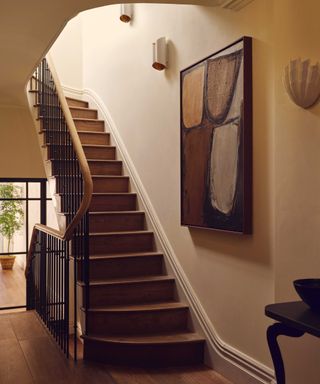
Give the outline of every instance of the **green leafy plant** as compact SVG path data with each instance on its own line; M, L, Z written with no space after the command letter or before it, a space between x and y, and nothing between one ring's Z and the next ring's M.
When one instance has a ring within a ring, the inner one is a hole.
M9 199L0 201L0 232L8 241L8 245L7 250L9 254L10 250L10 247L12 239L15 233L22 228L24 220L24 215L23 204L21 200L13 200L20 198L22 189L19 187L11 183L4 184L0 184L0 199Z

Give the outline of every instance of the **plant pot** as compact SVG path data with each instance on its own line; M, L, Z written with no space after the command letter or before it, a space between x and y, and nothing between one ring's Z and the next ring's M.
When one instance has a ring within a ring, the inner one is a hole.
M15 260L16 256L13 256L4 255L0 256L0 263L3 270L12 270Z

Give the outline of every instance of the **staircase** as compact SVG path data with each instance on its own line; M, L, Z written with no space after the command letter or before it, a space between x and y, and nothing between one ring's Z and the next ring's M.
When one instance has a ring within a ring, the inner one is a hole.
M98 119L97 111L89 108L88 102L66 98L78 132L92 174L93 184L93 195L89 212L89 237L90 271L89 307L86 316L86 335L83 335L85 359L113 364L147 366L169 366L203 363L204 339L189 329L189 308L177 299L174 277L167 275L164 270L163 255L155 249L154 233L146 228L144 212L137 209L137 199L135 193L130 192L130 178L123 175L122 162L116 159L116 148L110 144L110 135L104 131L104 121ZM79 268L79 285L84 292L85 287L81 279L81 268ZM52 160L52 170L60 166Z

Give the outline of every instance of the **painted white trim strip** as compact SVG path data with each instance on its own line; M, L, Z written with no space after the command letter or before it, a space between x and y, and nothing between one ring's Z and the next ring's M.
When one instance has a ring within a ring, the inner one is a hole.
M212 323L208 317L182 268L168 239L153 206L144 187L121 137L111 116L107 108L101 98L92 89L84 89L83 91L77 90L73 93L73 97L81 95L95 103L104 120L108 126L130 176L136 188L137 193L140 197L147 215L148 216L158 238L163 251L169 262L174 272L178 282L189 302L191 308L203 330L205 336L208 342L215 353L250 377L250 383L257 383L270 384L274 382L274 372L268 367L224 342L218 335ZM71 87L65 87L66 92L72 93Z

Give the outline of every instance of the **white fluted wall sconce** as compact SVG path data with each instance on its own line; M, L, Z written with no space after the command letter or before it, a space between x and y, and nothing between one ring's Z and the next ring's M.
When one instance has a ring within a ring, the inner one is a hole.
M292 101L299 106L306 109L312 106L318 101L320 94L320 66L319 62L312 64L310 63L310 59L302 60L299 58L290 61L290 62L285 68L283 80L286 90Z
M125 23L129 23L132 19L133 13L133 5L131 4L121 4L120 7L120 20Z
M152 67L155 69L160 71L165 69L168 67L167 48L167 44L166 39L165 37L161 37L156 40L157 41L153 43L153 58Z

